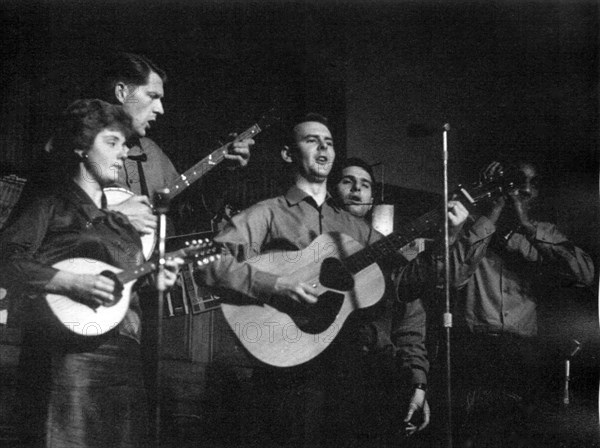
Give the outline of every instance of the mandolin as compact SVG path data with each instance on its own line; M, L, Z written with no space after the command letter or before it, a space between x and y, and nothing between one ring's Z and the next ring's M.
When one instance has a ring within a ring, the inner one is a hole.
M155 271L158 264L154 261L149 261L127 270L122 270L103 262L89 258L70 258L56 263L52 266L57 269L79 274L102 274L115 280L118 284L122 285L122 289L113 302L96 307L92 307L64 295L56 294L45 294L45 301L50 311L49 316L52 323L59 327L81 336L98 336L106 333L117 326L124 318L130 304L132 288L136 280ZM193 241L180 250L168 253L165 258L173 258L178 257L194 261L199 264L204 264L215 260L219 249L210 239L202 241Z

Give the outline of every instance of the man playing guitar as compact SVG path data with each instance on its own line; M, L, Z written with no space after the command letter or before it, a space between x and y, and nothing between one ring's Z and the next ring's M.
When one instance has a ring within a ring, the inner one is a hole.
M263 201L236 215L215 240L225 245L229 253L213 264L198 272L201 281L208 285L231 289L246 295L259 310L267 305L282 309L295 310L314 316L320 314L323 303L326 309L328 300L320 282L329 280L326 275L309 282L295 271L296 266L302 271L297 255L314 257L319 262L331 248L329 243L322 246L320 239L328 234L341 239L337 248L344 253L346 239L350 238L364 246L383 238L365 222L340 208L327 193L327 180L335 158L333 139L326 119L318 114L309 114L296 121L291 129L288 144L280 151L284 162L293 168L294 184L284 195ZM289 345L283 352L276 353L266 362L279 366L298 366L291 369L273 369L267 366L260 373L260 382L278 390L265 391L261 396L268 402L258 409L284 408L284 414L278 412L275 418L269 413L259 420L265 425L262 429L276 438L285 438L288 443L300 446L318 446L323 440L322 423L323 419L322 388L327 371L327 355L309 363L298 343ZM286 333L292 326L275 321L267 323L270 338L258 349L267 351L284 331L283 339L303 337L299 328ZM467 216L467 211L459 202L453 201L449 205L449 217L452 226L460 226ZM378 267L374 267L372 272L375 279L371 296L385 289L385 281ZM238 336L249 350L256 333L250 333L250 322ZM268 265L269 256L266 252L281 250L284 257ZM305 408L303 415L297 416L291 411L301 403ZM259 269L258 260L267 263L267 269ZM331 336L314 334L309 340ZM320 326L318 322L314 326L308 325L309 331ZM275 435L276 428L287 428ZM270 266L279 273L267 272ZM357 280L355 290L362 287ZM291 421L286 420L286 415L293 416Z

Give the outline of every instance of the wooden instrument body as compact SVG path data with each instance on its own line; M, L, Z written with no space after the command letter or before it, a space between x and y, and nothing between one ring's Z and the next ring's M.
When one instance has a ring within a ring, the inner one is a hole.
M119 187L108 187L103 189L107 202L107 206L111 206L120 204L136 195L129 190ZM149 233L140 235L142 246L142 251L146 260L150 259L155 247L157 238L156 232L153 230Z
M123 319L129 307L131 298L131 290L136 280L123 284L123 289L115 302L109 306L100 306L96 308L92 308L87 305L73 300L67 296L56 294L46 294L46 302L55 318L67 329L76 334L83 336L98 336L106 333L117 326ZM122 272L122 270L100 261L88 258L70 258L52 265L57 269L79 274L88 274L97 275L106 271L116 273Z
M150 261L137 265L127 270L120 269L101 261L88 258L70 258L56 263L52 266L57 269L77 274L104 275L114 280L117 286L113 302L96 307L92 307L73 299L66 295L56 294L45 294L45 303L49 309L46 314L51 322L51 326L74 333L81 336L98 336L106 333L117 326L124 318L130 305L132 288L136 280L157 270L157 263ZM220 248L209 239L187 242L185 247L176 251L165 254L165 259L179 257L183 259L190 259L200 265L212 262L219 257L218 252Z
M336 233L322 234L303 250L295 251L266 253L247 261L259 269L280 276L287 276L296 281L314 285L318 288L319 298L317 305L305 305L289 300L274 298L266 304L248 298L222 303L222 310L229 324L247 350L258 359L273 366L288 367L306 362L325 350L338 333L349 314L358 309L371 306L378 302L384 294L386 281L377 261L398 263L398 252L415 239L437 229L447 211L445 206L436 208L368 246L364 246L347 235ZM453 196L461 201L466 207L475 207L479 202L505 194L515 188L513 181L500 176L468 187L459 186Z
M346 271L341 260L362 249L362 245L347 235L336 233L320 235L304 250L266 253L247 262L259 269L280 276L288 276L295 280L317 286L320 301L315 305L306 305L275 298L266 305L249 299L245 302L233 301L222 303L221 307L227 321L243 345L253 356L270 365L281 367L289 367L307 362L325 350L337 335L347 318L353 311L375 305L383 296L385 289L385 279L379 266L375 262L353 275Z

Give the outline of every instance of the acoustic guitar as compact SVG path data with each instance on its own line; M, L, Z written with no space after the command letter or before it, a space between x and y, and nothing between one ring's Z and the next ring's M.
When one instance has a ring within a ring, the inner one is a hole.
M316 286L318 293L318 302L313 305L301 304L288 299L274 297L265 303L240 295L221 303L221 307L226 320L244 347L255 357L264 363L279 367L291 367L307 362L323 352L333 341L352 312L375 305L383 296L385 288L385 279L378 262L391 261L400 264L399 250L415 239L437 229L446 212L440 208L433 210L389 235L366 247L349 236L341 233L329 233L318 236L308 247L298 251L268 252L247 261L260 270L279 276L290 276L295 280ZM498 179L484 183L480 183L469 189L459 186L456 192L465 206L470 207L482 200L504 192L513 187Z

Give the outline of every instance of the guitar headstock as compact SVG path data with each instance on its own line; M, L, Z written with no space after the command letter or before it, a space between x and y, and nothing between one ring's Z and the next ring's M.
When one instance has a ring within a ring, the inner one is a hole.
M464 205L474 207L480 203L506 194L516 188L516 180L511 176L501 175L497 175L489 179L483 180L467 187L459 185L455 193L460 196L460 198L464 200Z
M180 250L182 252L181 256L190 261L198 265L202 265L210 263L220 258L221 247L211 239L207 238L204 239L192 240L184 242L186 247Z

